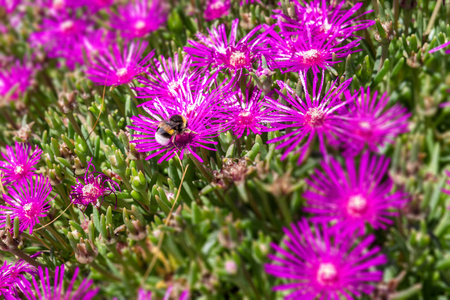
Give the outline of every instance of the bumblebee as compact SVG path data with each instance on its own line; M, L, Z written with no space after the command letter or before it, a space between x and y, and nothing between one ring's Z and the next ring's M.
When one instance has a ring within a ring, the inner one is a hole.
M189 131L187 128L188 124L187 120L184 116L178 115L172 115L169 120L166 120L159 122L157 130L155 134L155 138L158 143L163 146L169 145L171 141L173 143L175 137L179 134Z

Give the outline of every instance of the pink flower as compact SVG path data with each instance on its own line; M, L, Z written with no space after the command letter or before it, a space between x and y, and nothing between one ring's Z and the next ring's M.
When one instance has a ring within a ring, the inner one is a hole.
M353 100L352 98L341 101L341 96L351 83L351 79L344 82L335 88L336 82L331 84L331 89L321 96L324 83L324 77L323 73L321 83L315 75L312 86L312 92L308 90L306 74L300 72L300 78L305 94L305 99L300 99L292 89L283 82L277 80L280 90L275 90L281 100L282 98L288 105L283 104L278 100L268 97L266 106L272 111L266 116L271 124L269 131L282 131L282 135L279 137L269 140L268 143L282 142L275 149L287 148L281 158L284 159L292 152L296 154L301 153L297 163L301 163L308 149L316 136L318 138L320 149L323 155L327 158L327 153L325 144L325 140L334 141L336 137L344 136L348 135L348 119L344 116L335 113L346 104ZM287 95L283 94L282 89L286 89ZM290 131L283 131L289 129Z
M231 0L207 0L206 5L206 7L204 11L204 16L205 20L209 21L220 18L224 16L227 16L230 10L231 6Z
M377 229L387 229L387 226L393 224L392 217L397 216L400 209L405 205L409 198L407 194L401 191L392 192L393 185L392 181L387 175L390 160L384 157L371 156L366 152L362 157L357 168L352 157L346 158L345 162L346 168L342 168L336 160L332 159L327 163L322 161L322 171L316 169L307 184L313 189L305 192L303 196L307 199L307 207L305 211L312 213L314 219L326 222L335 221L342 223L344 227L356 228L364 233L366 223Z
M19 231L22 232L28 230L30 234L32 234L33 228L40 220L38 219L46 216L50 207L48 204L52 199L47 200L52 190L51 186L48 179L42 175L38 175L14 184L8 188L7 194L3 196L4 200L9 206L0 205L0 228L5 228L6 215L9 215L12 221L16 216L19 220Z
M148 44L147 42L138 43L136 42L131 42L128 47L121 52L116 44L112 48L112 53L106 51L99 53L87 67L87 71L86 72L89 79L98 84L109 86L116 86L130 83L135 77L146 71L154 54L153 51L144 56L143 54Z
M35 170L37 169L34 166L39 162L42 151L36 146L33 152L32 147L28 144L24 144L16 142L14 147L6 146L6 154L2 152L3 159L6 161L0 161L0 173L2 176L2 184L9 184L21 181L29 177L33 176Z
M166 4L165 6L165 1L159 0L153 0L149 6L149 0L137 0L131 1L126 5L118 8L118 13L112 16L110 24L112 28L119 30L124 38L128 39L141 38L145 37L152 32L157 30L166 23L168 14Z
M305 300L322 299L358 299L364 294L370 294L375 288L372 284L382 280L382 271L374 270L374 267L385 264L387 260L385 256L379 253L381 248L377 247L368 248L375 240L374 234L361 239L351 229L338 226L331 227L317 223L308 223L305 219L296 224L292 224L290 230L286 229L284 231L288 238L284 242L284 248L272 243L272 247L279 255L268 255L272 262L265 265L266 272L274 276L291 280L292 282L275 286L272 290L279 291L292 291L284 299L301 299Z

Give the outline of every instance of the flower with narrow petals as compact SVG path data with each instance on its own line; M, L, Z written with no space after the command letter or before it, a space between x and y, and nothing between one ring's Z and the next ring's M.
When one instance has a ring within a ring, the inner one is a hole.
M142 38L157 30L165 24L167 20L168 14L167 8L164 1L160 0L152 0L150 5L148 0L137 0L131 1L126 5L118 8L118 14L112 16L110 23L111 27L121 32L122 36L127 39Z
M206 7L204 11L204 16L205 20L209 21L220 18L224 16L227 16L231 8L231 0L207 0L206 5Z
M152 102L154 98L176 98L179 94L181 85L187 85L194 91L201 82L200 76L202 75L198 70L194 71L190 70L191 59L188 54L184 57L180 66L178 54L174 54L174 59L170 58L166 59L161 55L161 62L155 59L155 65L150 65L150 69L146 76L138 77L138 81L144 87L136 87L135 89L138 93L138 98L152 99L148 102L143 103L147 104Z
M305 72L310 69L315 73L332 66L341 61L333 60L333 54L337 59L346 57L350 54L361 50L353 49L359 45L360 37L343 45L340 38L338 44L336 41L338 33L336 32L330 35L314 35L309 26L298 28L292 25L294 31L289 31L277 33L275 30L267 30L269 34L267 36L266 43L266 47L259 51L267 58L270 69L281 69L282 73L293 72Z
M265 101L261 97L261 91L255 87L251 92L248 88L245 97L239 92L235 97L235 101L230 102L227 106L224 119L227 119L226 128L231 129L238 139L247 131L247 136L251 132L255 134L260 134L268 128L263 123L267 121L265 116L270 112L265 106Z
M138 295L137 300L153 300L151 291L147 291L141 288L138 291ZM163 300L168 300L170 299L173 288L171 285L167 290L164 296ZM187 291L183 291L179 297L178 299L181 300L188 300L189 298L189 292Z
M74 286L78 276L79 268L75 268L74 274L69 285L65 290L64 285L64 278L65 268L63 264L62 266L56 267L54 277L52 280L48 268L42 269L42 267L38 267L39 283L36 277L33 277L31 284L29 281L24 291L24 297L28 300L80 300L91 300L97 295L99 288L92 289L92 285L93 281L85 278L75 289Z
M316 170L306 184L313 189L305 192L303 196L307 199L307 206L306 211L314 214L313 218L324 222L337 221L345 226L359 229L364 232L365 224L369 224L376 229L387 229L387 226L393 224L392 217L397 216L399 211L408 201L408 195L401 191L392 192L393 183L391 179L387 177L390 159L383 157L370 156L367 152L362 157L358 167L356 167L353 158L349 157L345 159L346 169L342 168L336 160L332 159L328 162L322 162L322 171Z
M346 5L346 1L342 0L332 2L320 0L314 0L309 2L294 0L294 11L292 17L288 15L284 14L280 11L275 11L279 14L275 16L279 21L279 24L283 31L302 30L302 27L309 27L313 36L324 35L334 38L337 43L340 40L355 37L355 32L363 30L374 25L376 21L360 19L365 15L374 11L367 11L353 18L354 14L359 12L364 3L360 2L356 3L347 10L342 8Z
M257 26L253 29L244 37L240 40L236 42L237 36L237 31L239 20L235 19L232 23L230 37L228 41L227 37L228 35L224 24L219 25L218 28L208 29L209 38L199 33L197 36L201 42L189 40L191 46L184 48L185 52L191 55L193 61L192 66L209 67L221 69L228 68L232 70L247 69L251 69L253 63L258 62L260 56L258 52L259 45L265 37L265 33L261 34L252 40L252 38L261 28L261 26Z
M273 262L265 265L266 272L274 276L290 280L290 283L282 284L272 288L276 291L291 291L284 299L301 299L305 300L322 299L358 299L364 294L370 294L375 288L372 284L382 279L382 271L377 271L372 268L385 264L387 260L385 256L379 253L380 247L369 248L375 239L374 235L370 235L357 241L357 235L350 229L337 226L330 227L324 224L316 223L308 223L305 219L296 224L292 224L290 230L286 229L284 231L288 238L284 242L285 248L272 243L273 248L278 254L268 256Z
M139 43L135 42L131 42L128 47L121 52L116 44L112 48L112 53L106 51L96 56L95 58L87 68L86 72L89 79L98 84L109 86L116 86L130 83L136 76L146 71L154 54L153 51L143 57L143 54L147 47L148 43L146 42Z
M0 70L0 98L8 98L8 100L16 100L23 96L23 95L34 82L34 76L39 66L32 66L31 64L23 63L17 61L6 68Z
M352 97L349 91L346 92L346 97L355 99L353 103L350 103L350 112L348 115L351 133L355 138L347 138L340 141L343 146L346 150L346 154L355 155L359 153L367 143L369 149L374 152L377 152L379 148L388 144L392 144L397 136L408 131L408 120L411 115L401 104L395 104L387 109L389 98L385 92L378 100L378 93L376 90L372 97L369 86L367 89L361 88L359 93L356 97Z
M12 277L11 274L10 269L13 267L5 261L3 265L1 266L0 267L0 296L2 296L6 299L13 299L14 292L13 290L15 282Z
M97 56L102 55L105 53L109 53L109 48L113 43L113 36L112 32L109 32L105 30L101 29L102 30L95 30L87 32L83 39L82 51L86 55L87 60L91 62L95 60Z
M100 172L96 172L95 166L92 163L92 158L88 164L83 181L85 182L80 181L80 178L77 178L77 185L71 187L72 189L70 196L72 203L78 206L83 211L91 204L99 209L104 200L104 197L109 195L114 194L120 191L120 187L116 182L109 178L104 174ZM109 187L105 185L109 183ZM92 171L89 170L92 168ZM98 200L101 198L101 201ZM117 196L116 199L117 202Z
M325 145L325 139L333 141L338 137L348 135L348 122L346 117L336 114L336 111L352 100L351 98L341 102L341 96L351 83L351 79L344 82L336 88L333 87L335 83L331 84L332 88L323 96L321 95L324 82L324 74L319 84L317 76L314 76L312 93L308 92L308 88L306 82L306 74L300 73L300 80L305 92L305 100L301 99L291 88L281 81L277 81L281 89L276 91L280 98L287 102L287 106L267 96L267 107L272 110L267 116L271 123L271 127L269 131L283 130L290 129L290 132L286 132L279 137L269 140L268 143L281 142L275 149L287 148L280 159L285 159L292 150L295 154L300 153L298 163L300 164L314 138L318 137L321 152L327 158L327 153ZM282 93L283 89L287 89L287 96Z
M52 198L48 199L52 189L48 178L38 174L37 176L28 178L12 185L8 188L7 193L3 196L4 200L9 206L0 205L0 228L4 228L6 223L6 217L8 214L11 220L17 217L19 220L19 231L22 232L26 230L31 234L35 225L39 223L39 218L46 217L50 207L48 203L52 200Z
M211 85L215 76L209 77L205 76L204 82L195 91L191 91L189 85L181 85L179 95L173 99L156 99L150 103L144 105L144 109L151 117L140 115L131 117L133 125L128 127L138 132L132 135L135 139L130 142L136 144L136 150L139 152L152 152L146 159L150 159L159 155L163 154L158 163L170 159L179 153L181 160L186 153L190 153L200 161L204 161L195 153L199 147L214 151L209 145L218 143L210 140L219 134L221 123L215 119L223 114L223 107L219 104L229 97L230 91L230 85L223 83L215 89L210 91ZM174 129L170 132L157 132L161 123L170 122L174 116L178 119L184 118L185 127L177 129L177 134Z
M36 168L34 167L38 162L43 151L36 146L33 151L31 145L15 142L15 147L6 146L6 153L2 153L3 159L6 161L0 161L0 171L1 179L3 184L9 184L20 181L33 175Z
M31 46L42 46L49 58L64 58L67 66L72 70L76 64L83 64L83 55L82 50L83 40L87 32L91 30L91 22L83 18L78 18L70 14L62 13L58 13L46 18L44 18L39 31L34 33L30 37Z
M5 260L3 267L0 268L0 272L6 276L8 276L8 281L11 282L9 290L10 295L14 295L14 297L18 298L19 291L23 290L23 287L26 286L26 281L25 274L29 274L33 276L37 274L37 268L29 264L22 260L18 260L15 264L8 264ZM1 286L0 289L0 296L1 294ZM7 296L6 299L10 299ZM0 282L2 279L0 277Z

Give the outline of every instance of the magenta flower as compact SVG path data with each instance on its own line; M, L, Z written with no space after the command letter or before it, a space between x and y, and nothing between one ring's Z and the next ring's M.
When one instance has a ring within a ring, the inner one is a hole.
M16 100L22 97L23 95L34 82L34 76L39 66L32 66L31 64L23 63L17 60L14 64L11 64L8 68L0 69L0 96L6 98L9 100Z
M375 229L387 229L387 226L393 224L391 217L397 216L400 210L408 200L409 196L401 191L392 192L393 184L392 180L387 176L390 160L384 157L371 156L367 152L362 155L359 167L355 167L354 159L350 157L345 159L346 169L345 171L335 159L330 159L329 163L323 162L321 164L323 171L315 170L314 174L305 182L313 189L305 192L303 196L307 199L307 207L305 211L315 214L312 218L325 222L336 221L342 223L344 227L358 228L360 232L364 232L365 224L369 224Z
M47 200L52 190L49 179L42 175L38 175L14 184L8 188L7 194L3 196L4 200L9 206L0 205L0 228L4 228L6 223L6 215L10 215L11 221L18 216L19 222L19 231L22 232L26 230L31 234L35 225L39 223L39 218L46 217L50 207L48 204L52 199L51 198Z
M18 260L15 264L8 264L5 260L3 267L0 268L1 273L8 277L8 281L10 282L9 292L12 299L19 299L18 295L19 291L23 290L26 285L27 281L24 274L29 274L33 276L37 275L37 268L29 264L22 260ZM1 294L1 286L0 289L0 296ZM11 298L6 297L7 300ZM0 282L2 279L0 276ZM14 297L11 296L14 295Z
M292 151L296 154L301 153L298 162L300 164L314 138L318 137L321 152L327 158L327 153L325 143L325 139L333 141L338 137L348 135L348 122L346 117L341 115L336 114L335 112L354 99L351 98L341 102L341 97L343 93L349 86L351 79L344 82L335 89L336 81L330 86L332 87L322 98L321 94L324 83L324 74L319 84L317 76L314 76L312 93L309 92L306 83L306 74L301 73L300 78L305 94L305 99L300 99L292 89L281 81L276 81L281 89L276 91L280 98L287 102L287 105L282 104L277 100L266 97L267 102L266 106L272 110L267 116L271 123L270 131L283 130L291 129L290 133L285 132L279 137L269 140L268 143L281 142L275 149L287 148L280 159L285 159ZM287 96L282 93L283 89L287 89ZM294 149L301 145L297 150Z
M32 283L28 282L27 287L24 291L24 295L27 300L52 300L56 299L63 300L80 299L87 300L91 300L97 295L99 288L92 289L92 285L93 281L85 278L77 288L73 288L77 279L79 271L79 267L75 268L74 274L67 289L64 288L64 278L65 268L63 264L62 266L56 267L53 281L49 274L49 269L45 267L45 272L40 266L38 269L40 283L36 280L36 276L32 278Z
M6 161L0 161L0 171L1 179L3 184L9 184L20 181L26 178L33 176L35 170L36 170L35 166L38 162L43 151L36 146L33 152L32 145L15 142L15 147L6 146L6 153L2 153L3 159Z
M98 11L99 10L107 8L113 5L114 4L114 0L84 0L84 5L87 6L90 11L94 13Z
M77 8L83 6L83 0L41 0L37 2L39 6L47 8L52 15L58 15L56 14L66 13L68 10Z
M250 40L261 28L261 26L257 26L238 42L236 41L237 35L237 31L239 20L235 19L232 23L231 31L229 41L227 38L228 34L226 32L225 25L221 24L218 28L208 29L209 37L204 36L200 32L197 36L200 42L189 40L191 47L184 47L185 52L191 55L193 61L192 66L209 67L221 69L228 68L232 70L247 69L251 69L253 63L258 62L260 56L258 46L265 37L266 33L264 33L251 40Z
M6 299L14 299L13 294L14 296L14 292L13 290L15 282L11 275L10 269L11 271L12 266L10 265L5 261L3 265L4 266L0 266L0 296L2 296Z
M227 16L231 8L231 0L207 0L206 3L206 7L204 11L204 16L205 20L209 21L220 18L224 16Z
M365 294L370 294L375 288L372 283L382 280L382 271L373 270L374 267L385 264L387 260L385 256L379 253L380 247L368 248L376 240L373 234L355 242L357 235L349 230L338 226L330 227L317 223L308 223L305 219L291 226L291 230L285 229L284 231L288 238L284 242L285 248L272 243L273 248L279 255L268 255L273 262L265 265L266 272L274 276L291 280L292 282L275 286L273 290L278 291L293 290L284 299L354 299Z
M156 31L166 23L168 15L168 11L164 1L160 0L153 0L150 5L148 0L137 0L131 1L126 5L118 8L118 14L112 16L110 25L113 28L120 31L123 37L127 39L141 38L145 37L152 32Z
M262 131L266 131L267 127L263 123L267 122L269 111L265 106L265 100L261 98L261 91L256 88L251 92L248 88L245 98L241 93L237 94L232 102L227 105L228 106L224 117L227 123L225 125L227 129L231 129L238 139L247 131L247 136L251 132L255 134L262 134Z
M210 150L216 150L208 146L218 144L210 139L218 135L220 128L220 122L213 120L223 114L223 108L219 104L229 96L230 85L225 85L225 83L209 92L213 77L211 77L203 82L201 86L195 91L191 91L189 87L181 85L179 95L174 99L168 101L163 99L155 99L152 103L144 105L144 108L150 117L140 115L131 117L133 125L128 127L140 133L131 135L135 138L131 143L136 143L136 149L140 152L152 152L146 159L150 159L160 154L163 154L158 163L170 159L179 153L181 159L183 159L185 153L190 153L200 161L204 161L195 153L196 149L200 147ZM171 134L162 132L157 134L160 123L166 121L170 121L175 115L180 120L182 116L186 121L185 128L178 128L178 134Z
M147 291L141 288L138 291L138 295L137 300L153 300L151 291ZM172 290L173 289L171 285L167 290L164 296L163 300L168 300L173 298L170 298ZM189 291L183 291L179 298L177 299L182 300L188 300L189 298Z
M352 97L349 91L346 92L346 98L355 98L354 103L350 103L350 112L348 119L350 126L351 134L357 138L350 138L342 139L341 142L347 150L345 154L354 155L359 153L367 143L369 149L374 152L377 152L379 148L388 144L392 144L397 136L408 131L408 120L411 115L401 104L395 104L389 108L386 108L389 102L389 98L385 92L378 100L378 93L376 90L372 97L369 86L367 89L361 88L359 93L356 97Z
M270 69L284 69L281 73L294 72L305 72L310 69L315 73L332 66L340 60L333 61L333 54L338 58L344 58L352 53L360 51L359 49L353 49L359 45L360 37L345 44L342 43L342 39L338 39L338 30L329 35L315 35L310 26L303 26L297 27L292 25L291 31L283 31L279 33L273 30L267 30L269 33L266 40L267 46L260 51L267 58ZM340 40L339 44L336 40Z
M121 53L118 46L114 45L112 48L112 53L106 51L95 57L95 58L87 68L86 72L89 79L98 84L109 86L116 86L129 83L137 76L146 71L154 54L153 51L143 57L143 54L148 44L147 42L138 43L132 42Z
M105 30L94 30L86 33L83 39L83 46L82 50L84 53L89 63L95 60L97 56L101 55L105 55L105 53L109 53L109 47L114 43L114 38L112 33Z
M89 162L83 179L84 183L79 180L79 178L76 179L78 185L70 187L72 188L70 195L73 204L77 205L83 211L89 206L87 205L91 204L99 209L104 200L104 197L109 195L114 194L120 191L120 186L116 182L109 178L104 174L100 172L96 172L95 166L92 163L92 158ZM116 197L116 206L117 204L117 195ZM92 166L93 171L90 171ZM109 184L109 187L104 185ZM101 201L98 200L101 196ZM95 174L99 174L96 177Z
M76 64L83 64L83 59L82 50L83 40L87 32L91 30L91 23L85 19L79 18L63 13L56 13L48 18L44 18L39 31L34 33L30 36L31 47L42 46L44 50L50 58L64 58L68 67L72 69L74 68Z
M170 58L166 59L161 55L161 62L155 59L155 66L150 65L150 71L144 76L138 78L140 84L144 85L144 87L136 87L138 94L138 98L151 99L151 100L143 104L148 104L152 102L154 98L168 98L170 99L175 98L179 95L181 85L189 86L190 90L194 90L201 84L200 73L198 70L192 72L190 69L191 60L188 54L184 57L181 66L179 64L179 59L178 54L175 54L174 59Z
M336 44L340 40L355 37L355 32L366 29L376 24L374 20L362 20L361 17L374 11L368 11L356 17L351 17L360 10L364 3L360 2L356 3L347 10L342 9L347 1L336 1L331 4L327 1L319 0L314 0L310 2L306 2L295 0L294 6L296 19L294 19L287 15L282 14L281 10L276 12L280 14L276 16L278 20L282 20L279 24L283 31L289 31L292 29L301 29L309 26L313 36L324 35L335 39Z

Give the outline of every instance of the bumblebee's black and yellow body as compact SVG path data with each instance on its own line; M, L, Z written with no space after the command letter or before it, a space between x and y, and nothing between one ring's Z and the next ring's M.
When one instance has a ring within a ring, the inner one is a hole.
M156 131L155 136L156 141L161 145L165 146L172 142L176 135L181 134L187 130L187 120L184 116L178 115L172 115L169 120L165 120L160 122Z

